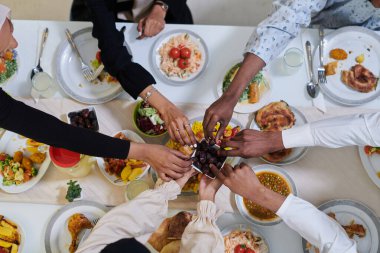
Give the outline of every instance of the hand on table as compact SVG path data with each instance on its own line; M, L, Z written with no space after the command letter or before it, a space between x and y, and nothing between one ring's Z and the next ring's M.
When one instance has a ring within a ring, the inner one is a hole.
M181 145L194 145L198 142L196 140L190 124L186 116L175 106L171 106L169 109L165 109L162 115L164 121L168 130L170 136L173 140L177 140Z
M199 187L199 194L200 200L209 200L213 202L214 202L215 198L215 196L220 187L221 187L222 183L219 179L211 179L206 176L207 175L202 175L202 176Z
M233 138L221 143L222 148L229 147L234 149L228 150L220 149L218 154L222 156L237 156L241 157L246 158L258 157L268 153L284 149L284 146L282 140L282 132L271 132L259 131L250 129L246 129L236 134Z
M229 123L232 117L234 106L237 104L233 102L235 101L229 99L228 97L222 96L217 100L206 110L203 121L203 128L206 140L214 139L213 133L216 125L219 121L220 126L215 139L218 140L222 136L224 131L226 127Z
M165 25L165 17L166 13L160 6L156 5L155 4L152 8L151 12L145 17L141 19L140 20L138 24L137 29L140 34L140 36L136 39L142 39L146 37L152 37L156 35L162 31L164 29Z

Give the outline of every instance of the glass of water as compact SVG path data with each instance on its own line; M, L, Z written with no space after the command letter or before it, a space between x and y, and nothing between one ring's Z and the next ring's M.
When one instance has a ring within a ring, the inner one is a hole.
M302 50L293 47L286 50L283 57L283 65L285 74L291 75L295 73L300 69L303 64L304 60L304 56Z
M44 72L40 72L35 74L32 80L32 89L31 93L32 97L37 98L41 97L45 98L49 98L53 97L56 92L54 81L50 75Z

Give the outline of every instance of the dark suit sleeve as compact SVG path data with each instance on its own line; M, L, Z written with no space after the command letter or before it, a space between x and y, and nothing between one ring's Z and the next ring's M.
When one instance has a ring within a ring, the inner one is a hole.
M128 92L132 97L137 98L140 93L148 86L155 83L155 80L152 75L139 64L132 62L132 57L124 45L124 34L116 29L115 22L115 0L87 0L87 4L91 11L93 26L93 36L98 39L98 47L100 48L102 61L107 71L112 75L116 77L126 92Z
M129 142L111 137L82 128L75 127L65 123L54 117L48 114L26 105L19 101L15 100L7 94L0 88L0 127L15 132L24 136L49 145L63 148L84 154L94 156L115 158L124 159L128 156L130 146Z

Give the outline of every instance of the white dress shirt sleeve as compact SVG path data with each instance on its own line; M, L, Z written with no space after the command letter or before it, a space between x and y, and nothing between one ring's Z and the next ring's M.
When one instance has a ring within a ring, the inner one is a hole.
M327 0L274 0L273 5L274 9L270 15L258 25L252 34L245 48L245 53L252 53L259 57L267 64L281 53L292 39L298 35L302 27L310 25L312 13L318 12L323 9Z
M319 248L321 253L357 253L356 246L356 242L348 237L341 225L311 204L290 194L277 212L277 213L289 227L299 233L304 238L313 245Z
M217 209L215 204L211 201L202 200L198 203L197 208L197 217L192 221L188 225L183 233L181 242L180 253L197 253L201 252L214 253L224 253L224 240L219 229L216 224L217 214Z
M125 238L132 238L154 232L164 219L167 218L168 204L168 200L172 200L175 199L181 190L179 185L174 181L169 181L171 182L165 183L154 190L148 190L142 193L135 199L129 202L116 207L103 216L95 226L87 240L83 242L76 252L77 253L85 253L99 252L107 246L107 245Z
M314 122L300 126L296 126L282 132L282 139L285 148L289 148L307 146L319 146L333 148L356 145L362 146L367 145L376 146L380 146L380 112L375 113L371 113L351 115L327 119Z

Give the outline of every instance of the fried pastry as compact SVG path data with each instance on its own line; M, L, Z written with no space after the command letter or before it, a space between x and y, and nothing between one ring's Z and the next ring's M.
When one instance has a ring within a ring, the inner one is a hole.
M280 131L291 128L295 122L295 117L288 104L284 100L279 102L273 102L265 106L257 111L255 118L257 124L261 130L268 131Z

